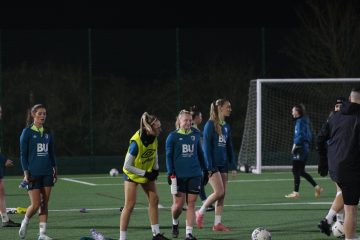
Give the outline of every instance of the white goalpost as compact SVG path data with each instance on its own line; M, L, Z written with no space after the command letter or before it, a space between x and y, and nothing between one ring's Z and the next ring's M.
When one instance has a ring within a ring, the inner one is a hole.
M314 140L319 130L334 107L336 98L342 96L347 98L352 88L360 86L360 78L314 78L310 79L258 79L250 81L248 104L242 141L238 157L238 166L252 169L253 173L259 174L265 169L285 169L291 167L290 154L292 143L294 125L291 114L291 108L296 104L303 103L311 121ZM312 148L309 158L308 167L313 168L317 166L317 155L313 141Z

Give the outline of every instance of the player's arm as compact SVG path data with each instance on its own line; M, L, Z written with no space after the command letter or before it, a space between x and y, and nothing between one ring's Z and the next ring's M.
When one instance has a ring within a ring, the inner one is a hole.
M26 181L30 180L29 179L28 165L29 165L28 161L28 157L29 151L28 146L29 142L28 133L27 129L24 129L20 137L20 159L23 171L24 171L24 176Z
M305 125L301 122L303 121L299 120L297 121L296 122L295 127L294 140L292 149L291 153L293 154L297 154L296 153L302 146L303 141L305 132Z
M174 148L173 135L174 134L170 133L166 140L166 164L167 174L168 176L174 173L175 173L174 158Z
M208 170L211 171L215 170L214 168L216 164L214 161L216 160L212 157L212 142L215 129L214 124L212 121L208 121L205 126L204 128L203 137L203 150L206 163L207 161L208 166Z
M232 139L231 130L229 126L228 133L228 138L226 146L227 150L228 159L230 163L231 169L232 170L236 170L237 166L237 164L235 160L235 155L233 150L233 146Z
M200 165L203 171L207 171L208 167L208 165L205 159L203 150L202 149L201 140L199 140L197 144L197 153Z
M49 157L51 164L51 165L53 168L53 172L54 182L58 181L57 180L57 166L55 157L54 144L54 139L52 134L48 134L50 135L49 148Z
M134 141L133 140L130 144L128 153L126 155L123 168L130 172L140 176L144 176L146 172L147 171L134 167L134 162L138 153L138 147L136 142Z

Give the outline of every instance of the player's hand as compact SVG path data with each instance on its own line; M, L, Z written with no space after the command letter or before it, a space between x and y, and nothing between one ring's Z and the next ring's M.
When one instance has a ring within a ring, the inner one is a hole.
M293 147L291 153L294 155L296 155L300 153L301 146L294 144L293 143Z
M157 180L157 178L159 174L159 170L155 170L153 169L152 171L154 175L155 179L153 180Z
M14 165L12 160L8 159L5 161L5 167L9 168L7 167L13 167Z
M156 178L157 177L156 174L154 174L153 170L152 172L148 172L146 171L144 175L144 177L145 177L150 181L154 181Z
M172 174L171 174L167 176L167 180L169 186L170 185L172 184L171 177Z
M318 173L321 175L319 176L326 177L328 174L328 169L327 158L325 157L327 159L320 159L319 163L318 164Z

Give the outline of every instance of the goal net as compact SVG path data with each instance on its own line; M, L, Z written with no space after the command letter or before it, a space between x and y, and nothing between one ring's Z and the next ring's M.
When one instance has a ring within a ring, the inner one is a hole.
M303 103L310 119L313 135L313 140L307 165L311 167L317 166L317 155L314 142L316 135L334 107L337 97L342 96L347 99L352 88L360 86L360 79L258 79L250 81L249 93L247 110L242 141L238 158L238 165L241 167L250 167L253 173L260 173L264 169L282 169L291 167L290 151L291 152L294 127L294 122L291 113L292 107L296 104Z

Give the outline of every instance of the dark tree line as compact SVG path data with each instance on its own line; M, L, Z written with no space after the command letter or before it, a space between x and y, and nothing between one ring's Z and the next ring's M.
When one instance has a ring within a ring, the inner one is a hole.
M90 154L90 126L89 103L93 102L93 131L95 155L124 155L127 149L129 138L138 127L141 114L145 111L158 115L162 122L163 132L160 138L160 151L163 151L166 135L173 129L176 115L179 110L195 104L199 106L204 116L204 121L208 120L210 103L217 98L229 98L233 107L233 114L229 120L232 127L235 152L239 150L247 105L249 81L260 77L260 62L252 56L243 56L235 59L217 54L210 55L202 64L188 59L182 62L180 80L173 74L165 74L167 78L153 78L140 81L112 75L93 75L93 92L90 96L88 70L78 66L55 65L50 62L34 65L24 63L16 67L6 69L2 74L2 102L3 110L4 152L11 156L18 156L19 152L18 142L21 130L25 125L26 111L34 103L44 103L48 109L48 118L47 123L55 133L57 156L86 156ZM300 27L293 29L286 37L289 42L275 51L287 60L289 69L284 69L292 77L359 77L360 43L359 4L355 1L348 1L309 1L304 8L299 10ZM267 69L268 77L275 78L280 74ZM177 108L180 99L180 109Z

